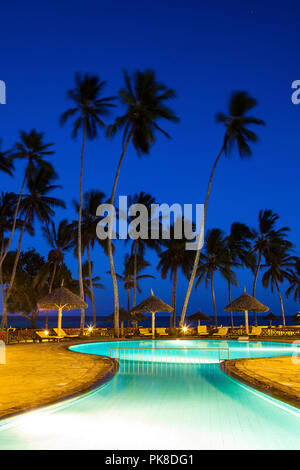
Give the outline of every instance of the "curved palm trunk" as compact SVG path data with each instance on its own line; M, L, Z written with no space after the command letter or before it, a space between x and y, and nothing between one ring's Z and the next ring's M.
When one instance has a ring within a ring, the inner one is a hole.
M2 304L4 308L5 300L5 293L3 277L2 270L2 266L0 266L0 281L1 285L2 303ZM4 320L4 316L3 314L1 321L1 329L7 327L7 316ZM4 251L4 238L2 236L1 248L0 257L0 259ZM4 325L2 328L2 321Z
M56 273L57 267L57 261L55 261L52 274L50 281L49 288L49 293L51 293ZM48 310L46 310L45 319L45 328L47 331L48 327Z
M200 258L201 250L200 246L201 238L200 236L197 250L191 275L182 310L180 322L180 326L183 326L185 319L185 317L189 300L195 279ZM201 232L204 233L204 227L207 210L211 189L213 179L216 168L219 161L224 151L224 145L223 145L215 161L210 175L208 187L204 206L203 221L202 220Z
M214 313L214 317L215 327L218 327L217 314L216 306L215 295L213 282L214 278L214 273L212 273L211 280L211 289L213 304Z
M82 145L81 158L80 179L79 183L80 201L78 215L78 241L77 245L78 257L78 268L79 282L80 298L84 301L84 292L82 270L82 258L81 225L82 216L83 196L82 186L83 174L84 156L86 136L87 126L86 118L85 116L84 124ZM84 328L85 318L85 309L81 309L80 329L82 333Z
M0 267L1 267L8 253L12 240L16 227L17 218L20 206L21 200L27 177L28 172L28 168L27 166L22 184L19 195L17 203L14 214L14 217L13 224L10 236L8 240L7 245L5 251L1 257L0 260Z
M136 300L137 282L137 240L135 240L134 243L134 285L133 302L133 307L137 306L136 305Z
M89 280L91 295L92 306L93 314L93 326L95 329L96 325L96 315L95 302L93 285L92 278L92 269L91 265L90 252L89 244L88 242L87 247L88 262Z
M275 282L278 293L280 301L282 316L283 324L284 328L286 326L285 315L283 301L279 287L277 280L275 280Z
M108 253L110 265L110 269L112 278L114 295L114 333L116 337L119 337L119 300L118 289L117 278L115 270L112 249L112 244L111 240L113 223L112 225L112 218L113 214L111 214L111 220L109 225L108 236ZM118 181L121 167L126 151L133 133L133 127L127 137L126 141L124 145L118 165L111 196L110 203L112 206L114 203L115 195Z
M22 240L26 225L29 213L29 211L27 210L23 223L20 234L19 239L17 251L15 259L9 285L6 294L5 301L3 307L3 316L1 326L1 328L5 328L5 322L7 328L7 303L11 294L12 289L14 284L16 273L17 268L20 255Z
M228 281L228 288L229 300L229 304L233 303L232 302L231 297L231 283L232 282ZM231 309L230 314L231 327L234 327L233 314L232 310Z
M173 281L173 309L174 307L173 314L173 327L176 328L176 306L177 288L177 269L178 271L177 265L174 272Z
M259 272L261 265L262 257L262 253L260 252L257 266L254 279L253 286L253 297L255 297L256 286ZM254 313L254 323L256 327L258 325L257 320L257 314L255 310Z

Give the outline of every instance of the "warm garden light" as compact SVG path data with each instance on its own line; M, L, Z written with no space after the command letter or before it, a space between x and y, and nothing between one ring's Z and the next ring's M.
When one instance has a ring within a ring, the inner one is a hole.
M44 333L45 335L49 335L49 331L48 330L44 330Z

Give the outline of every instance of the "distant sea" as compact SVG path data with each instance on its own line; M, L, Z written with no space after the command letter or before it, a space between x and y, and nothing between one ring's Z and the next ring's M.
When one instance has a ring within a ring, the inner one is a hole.
M26 319L18 315L8 315L8 325L12 327L23 328L31 328L31 322L26 321ZM79 328L80 324L80 315L63 315L62 326L65 328ZM170 319L169 315L157 314L156 317L156 327L169 327L170 323ZM230 319L229 315L218 315L218 325L230 326ZM98 316L97 319L97 327L109 327L114 326L112 322L104 321L103 317ZM244 325L245 318L244 315L236 314L234 317L234 325L237 326ZM57 316L49 315L48 324L50 328L57 326ZM37 328L43 328L45 324L45 316L43 315L37 318L36 324ZM268 321L263 320L263 315L258 315L258 325L269 325ZM151 327L151 315L149 319L138 323L144 327ZM85 323L86 326L92 325L93 321L92 316L86 314ZM292 320L292 316L286 315L286 325L295 325ZM277 321L273 321L272 325L277 326L283 323L281 318ZM254 324L253 316L249 314L249 324L252 325ZM192 326L197 326L197 322L188 322L188 319L185 324ZM215 325L213 320L210 322L204 322L200 324ZM180 317L177 317L177 324L178 326ZM124 326L127 326L127 322L124 322Z

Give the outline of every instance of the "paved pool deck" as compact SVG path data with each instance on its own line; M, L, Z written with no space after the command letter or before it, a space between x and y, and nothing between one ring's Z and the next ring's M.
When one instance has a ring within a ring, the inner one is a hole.
M6 347L6 364L0 364L0 419L43 406L57 402L68 397L72 397L90 391L111 378L117 370L117 366L115 362L107 358L93 355L81 354L68 350L69 345L78 343L71 342L55 343L47 342L41 343L10 345Z
M118 369L118 363L108 358L69 351L68 347L74 344L103 341L115 341L107 339L98 340L94 339L72 342L54 343L50 342L42 343L10 345L6 347L6 364L0 364L0 419L43 406L49 405L67 398L71 398L96 388L112 378ZM221 367L223 371L235 378L267 394L300 408L300 356L298 363L293 362L290 357L239 359L226 361Z

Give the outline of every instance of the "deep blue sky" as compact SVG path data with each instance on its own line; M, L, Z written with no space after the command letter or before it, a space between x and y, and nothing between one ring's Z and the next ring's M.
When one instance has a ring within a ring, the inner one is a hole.
M73 76L76 71L95 73L108 82L106 95L116 94L122 82L122 70L154 68L159 79L176 90L178 97L172 104L181 120L180 124L167 126L173 137L171 142L160 136L149 157L138 159L133 149L129 149L121 172L118 194L132 194L141 190L150 192L160 203L203 203L212 163L222 143L223 128L215 123L215 112L225 110L232 90L246 90L260 101L254 113L267 122L267 127L259 129L260 142L255 146L252 160L240 160L236 154L220 162L213 185L207 221L207 227L219 227L227 231L233 221L241 221L256 227L259 209L269 208L280 214L281 224L291 226L290 239L299 247L300 229L299 206L299 157L300 107L291 103L291 82L300 78L299 59L300 3L287 1L280 5L273 2L214 1L210 6L198 1L158 0L147 1L56 0L49 2L11 0L1 5L0 56L0 78L7 84L7 104L0 106L1 132L5 148L16 142L18 129L44 131L46 140L55 142L55 154L52 159L63 188L55 194L64 198L68 206L66 211L58 211L56 219L75 217L71 202L78 192L80 140L71 141L70 126L59 128L59 115L71 105L66 99L66 90L73 86ZM98 188L109 195L121 147L120 136L110 143L101 135L98 141L87 144L84 189ZM95 273L101 276L108 289L97 293L97 310L99 314L111 313L113 306L111 279L106 273L110 264L98 247L93 253ZM157 279L143 283L143 291L138 300L148 295L151 285L157 295L170 302L171 286L167 280L162 282L156 268L157 258L148 252L147 259L152 262ZM210 291L202 287L190 299L189 314L200 308L209 314L212 310ZM276 292L273 296L258 282L257 297L279 315L280 307ZM0 173L1 190L19 190L22 166L18 161L14 180ZM37 227L36 238L25 237L23 248L34 246L46 256L48 248ZM226 283L216 278L216 297L219 314L227 303ZM250 292L253 280L251 273L244 271L239 273L240 287L233 290L233 297L238 295L245 284ZM128 248L119 242L115 258L117 271L121 271L123 255ZM179 278L177 306L181 307L187 285L185 279ZM294 314L300 307L291 300L284 300L288 314ZM77 276L76 261L68 254L67 261ZM126 306L126 296L120 285L122 303Z

